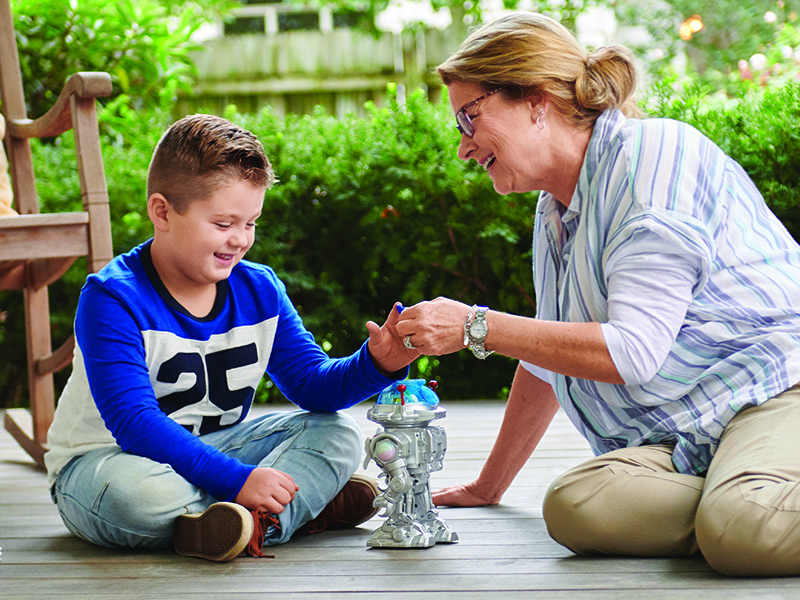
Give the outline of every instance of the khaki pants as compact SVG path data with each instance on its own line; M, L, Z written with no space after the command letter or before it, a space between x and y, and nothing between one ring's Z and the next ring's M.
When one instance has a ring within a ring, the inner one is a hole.
M705 478L676 473L671 461L672 447L663 445L627 448L596 457L565 473L550 486L544 501L544 520L553 539L578 554L603 554L637 556L691 556L700 552L715 570L730 575L800 575L800 389L799 385L759 406L744 410L735 417L726 429Z

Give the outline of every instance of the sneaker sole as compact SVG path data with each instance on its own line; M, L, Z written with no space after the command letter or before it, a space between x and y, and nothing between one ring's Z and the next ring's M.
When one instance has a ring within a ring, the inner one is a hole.
M227 502L220 502L212 505L202 513L182 515L176 519L173 531L173 543L175 551L180 555L203 558L211 561L226 562L234 559L247 547L252 537L254 528L252 516L248 510L239 504Z
M378 497L381 493L375 480L368 476L360 474L354 474L350 479L350 481L360 482L368 486L372 490L374 497ZM380 507L374 507L374 510L357 523L354 525L357 526L367 521L377 515L380 510Z

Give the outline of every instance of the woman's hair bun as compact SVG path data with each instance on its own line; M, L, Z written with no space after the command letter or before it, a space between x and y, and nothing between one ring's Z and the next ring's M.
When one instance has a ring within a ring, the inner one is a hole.
M575 87L576 101L582 106L589 109L602 111L611 108L622 108L633 95L636 87L637 77L632 53L627 48L617 45L603 47L588 55L584 62L585 69L576 78Z

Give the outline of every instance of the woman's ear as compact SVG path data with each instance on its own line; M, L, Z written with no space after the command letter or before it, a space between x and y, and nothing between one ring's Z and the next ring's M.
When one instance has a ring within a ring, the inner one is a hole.
M549 107L549 103L545 96L537 95L528 98L527 101L529 104L531 116L534 121L541 115L546 115L547 111Z
M161 193L154 193L148 198L147 207L148 215L156 231L167 231L169 228L169 204L166 198Z
M545 96L532 96L527 101L529 104L531 120L535 124L537 128L541 130L545 128L546 118L547 112L549 108L549 103Z

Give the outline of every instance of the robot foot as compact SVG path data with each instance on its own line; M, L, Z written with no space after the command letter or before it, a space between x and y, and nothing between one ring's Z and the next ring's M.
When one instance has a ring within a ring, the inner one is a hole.
M400 526L392 525L388 523L384 523L380 528L376 529L367 541L367 546L372 547L405 548L426 548L435 545L436 541L432 535L422 526L416 523Z
M437 518L434 522L424 523L415 521L400 524L387 522L373 532L367 543L367 547L412 548L427 548L439 543L456 543L459 539L458 534L449 528L443 520Z
M448 529L441 532L435 536L436 543L455 543L459 541L459 537L457 533Z
M456 543L459 539L458 534L449 528L445 522L440 518L436 518L433 522L427 524L427 527L431 535L435 541L435 543Z

